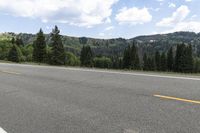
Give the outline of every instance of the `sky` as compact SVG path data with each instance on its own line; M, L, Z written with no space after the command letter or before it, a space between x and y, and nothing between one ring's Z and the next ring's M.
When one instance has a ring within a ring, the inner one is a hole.
M177 31L185 31L200 32L200 0L0 0L0 32L30 33L37 33L41 27L45 33L51 32L53 27L57 25L63 35L82 37L82 36L98 38L116 38L120 37L125 38L130 38L141 35L169 33Z

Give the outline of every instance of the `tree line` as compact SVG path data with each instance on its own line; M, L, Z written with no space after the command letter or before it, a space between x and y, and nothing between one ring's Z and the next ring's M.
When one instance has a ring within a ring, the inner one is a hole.
M56 25L55 27L51 33L51 44L48 46L46 43L45 36L42 30L43 29L40 29L36 36L36 38L34 42L33 41L32 59L33 62L42 63L48 63L54 65L64 65L66 62L66 55L70 56L74 56L73 55L67 54L65 51L64 46L62 43L61 37L60 35L60 31ZM19 44L18 39L13 38L11 41L13 45L9 52L8 56L8 60L11 61L16 62L20 62L23 60L22 57L22 53L20 49L20 47L22 44L23 43Z
M188 45L183 43L182 44L178 44L176 47L172 47L166 52L162 52L156 51L154 55L149 55L146 53L144 53L142 60L142 64L141 61L139 59L138 51L134 43L133 45L125 49L124 53L123 62L123 68L136 70L153 71L163 71L173 72L190 73L199 72L200 67L199 64L200 64L199 60L193 57L192 46L191 44Z
M145 53L141 55L138 50L137 43L135 42L131 45L130 45L124 50L122 55L103 56L99 55L95 55L92 49L89 45L84 44L81 50L79 55L76 55L66 50L62 42L62 37L61 39L60 31L56 25L50 35L51 43L49 44L46 43L46 38L41 28L36 36L35 40L32 45L24 45L22 39L18 38L11 38L11 47L8 52L7 56L3 54L3 55L0 59L6 59L10 61L17 62L22 62L24 61L40 63L47 63L51 65L64 65L75 66L92 67L114 69L125 69L132 70L155 71L166 71L173 72L190 73L194 73L200 72L200 60L193 56L192 45L188 44L177 44L177 46L172 47L166 51L163 52L157 51L153 54Z

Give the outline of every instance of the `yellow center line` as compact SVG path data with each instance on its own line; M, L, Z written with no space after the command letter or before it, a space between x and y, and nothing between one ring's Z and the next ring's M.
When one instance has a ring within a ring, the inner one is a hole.
M174 100L179 101L191 103L200 104L200 101L198 101L186 99L174 97L161 95L156 95L155 93L154 97L156 97L164 99Z
M1 70L0 71L0 72L9 74L20 75L20 73L16 72L9 71Z

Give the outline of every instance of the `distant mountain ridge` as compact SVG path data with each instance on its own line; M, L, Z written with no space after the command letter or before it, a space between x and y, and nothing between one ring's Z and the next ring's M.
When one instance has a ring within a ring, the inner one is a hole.
M194 51L195 54L199 56L200 54L200 33L188 32L174 32L176 33L162 34L140 36L129 39L118 38L110 39L99 39L84 37L72 37L64 35L62 35L62 37L63 43L66 48L67 49L76 54L80 54L80 50L83 45L90 45L94 51L95 55L104 55L108 56L112 54L121 55L123 51L126 47L134 42L136 42L139 49L141 56L144 52L151 53L155 52L157 50L161 51L165 51L169 49L171 46L175 46L180 43L183 43L192 44ZM0 34L0 41L3 40L8 40L12 38L13 37L18 37L22 39L25 45L26 44L32 44L35 39L36 35L34 34L30 34L24 33L16 34L11 32L9 33L4 33ZM49 45L50 43L50 34L46 34L46 40Z

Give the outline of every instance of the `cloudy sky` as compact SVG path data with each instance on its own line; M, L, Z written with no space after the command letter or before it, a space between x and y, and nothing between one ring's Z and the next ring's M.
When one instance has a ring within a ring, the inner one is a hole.
M54 25L58 25L62 34L73 36L84 36L100 38L111 38L118 37L131 38L139 35L143 35L172 32L177 31L189 31L200 32L200 0L0 0L0 32L10 32L8 31L17 32L36 33L42 27L45 33L50 32Z

